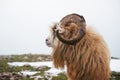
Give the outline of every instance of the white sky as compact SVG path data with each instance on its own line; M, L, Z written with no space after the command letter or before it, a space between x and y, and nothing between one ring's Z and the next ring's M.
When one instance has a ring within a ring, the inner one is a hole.
M51 52L51 48L47 47L45 43L45 38L48 36L49 32L49 25L50 25L54 22L58 22L61 18L68 14L75 13L77 13L84 16L87 22L87 25L91 25L96 28L96 29L104 38L107 43L110 50L112 56L120 57L120 31L120 0L0 0L0 55L5 54L16 54L31 53L35 53L50 54Z

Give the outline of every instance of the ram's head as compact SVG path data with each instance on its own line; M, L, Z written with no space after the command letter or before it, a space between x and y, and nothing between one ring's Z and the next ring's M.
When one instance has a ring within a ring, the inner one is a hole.
M59 39L62 43L70 45L74 45L81 40L84 35L85 35L86 31L86 23L84 17L77 14L70 14L68 15L63 18L62 19L59 23L55 23L52 28L52 35L46 39L46 41L47 45L51 47L55 46Z

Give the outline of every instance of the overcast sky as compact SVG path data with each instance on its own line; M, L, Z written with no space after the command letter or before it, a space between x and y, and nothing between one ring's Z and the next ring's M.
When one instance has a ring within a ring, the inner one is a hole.
M49 26L54 22L59 22L59 20L63 17L68 14L75 13L79 14L84 16L87 22L87 25L90 25L94 27L104 38L107 43L110 50L112 56L120 57L120 0L0 0L0 55L7 54L16 54L31 53L46 54L50 54L52 49L46 46L45 42L45 38L48 36L49 32Z

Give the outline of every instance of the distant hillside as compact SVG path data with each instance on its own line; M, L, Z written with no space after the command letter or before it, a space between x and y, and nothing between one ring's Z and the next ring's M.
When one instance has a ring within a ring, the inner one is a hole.
M111 59L120 59L120 58L115 57L111 57Z
M50 55L38 54L24 54L20 55L4 55L0 56L0 60L7 60L9 62L30 62L43 61L51 61L51 56Z

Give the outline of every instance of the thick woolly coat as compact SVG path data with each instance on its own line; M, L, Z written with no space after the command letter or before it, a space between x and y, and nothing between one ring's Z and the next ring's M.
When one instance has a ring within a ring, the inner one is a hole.
M91 28L90 27L86 27L86 33L84 37L75 45L70 45L64 44L58 40L58 44L57 45L53 50L52 54L53 62L56 68L64 68L65 64L67 68L67 75L69 80L109 80L110 74L110 56L109 51L105 42L102 36L100 35Z

